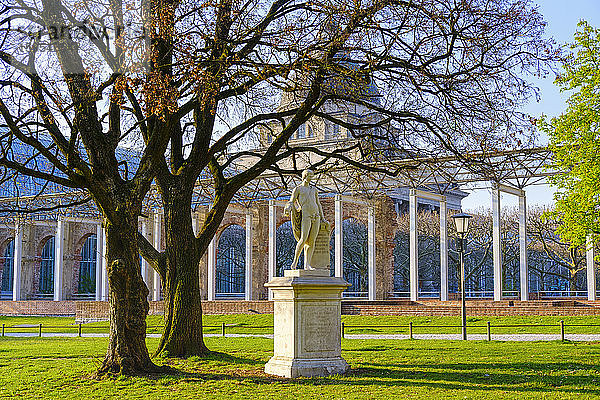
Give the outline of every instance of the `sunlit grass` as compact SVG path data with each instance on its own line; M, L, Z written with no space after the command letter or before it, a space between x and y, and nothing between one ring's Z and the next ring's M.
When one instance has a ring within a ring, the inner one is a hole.
M272 340L261 338L210 338L205 340L210 348L221 353L205 359L193 357L186 360L158 359L156 363L172 365L178 372L171 374L97 380L88 378L100 364L107 344L106 338L0 338L0 398L81 399L85 398L156 399L172 398L185 399L237 398L268 399L322 398L327 399L385 399L402 398L425 399L572 399L598 398L600 394L600 343L518 342L495 342L356 340L342 340L343 355L353 368L347 375L324 378L285 379L268 376L263 372L264 364L272 354ZM147 339L150 352L156 348L158 339Z

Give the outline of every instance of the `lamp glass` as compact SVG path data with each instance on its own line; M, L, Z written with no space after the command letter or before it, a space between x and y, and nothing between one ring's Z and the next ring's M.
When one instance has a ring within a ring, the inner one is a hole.
M461 214L456 214L452 216L455 222L457 234L466 234L468 230L469 220L472 216L468 214L464 213L459 213Z

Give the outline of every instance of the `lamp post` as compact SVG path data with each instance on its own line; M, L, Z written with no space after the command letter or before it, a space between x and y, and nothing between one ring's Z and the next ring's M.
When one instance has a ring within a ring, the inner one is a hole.
M452 216L454 220L458 237L457 240L457 249L459 253L460 273L461 301L462 336L462 340L467 340L466 323L466 313L465 290L465 275L464 260L465 240L468 230L469 220L472 216L465 213L460 213Z

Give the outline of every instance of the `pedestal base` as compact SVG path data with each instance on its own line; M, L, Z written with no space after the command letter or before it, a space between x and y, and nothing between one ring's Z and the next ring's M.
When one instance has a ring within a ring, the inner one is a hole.
M290 378L294 378L302 376L307 377L320 377L347 373L349 366L342 357L330 358L304 359L294 359L286 357L277 356L273 356L265 366L265 372L269 374Z
M349 284L339 277L330 277L328 269L316 269L314 270L301 270L285 271L285 276L275 278L265 285L273 292L274 308L274 355L265 366L266 373L289 378L300 377L325 376L345 373L349 368L346 362L341 356L341 293Z

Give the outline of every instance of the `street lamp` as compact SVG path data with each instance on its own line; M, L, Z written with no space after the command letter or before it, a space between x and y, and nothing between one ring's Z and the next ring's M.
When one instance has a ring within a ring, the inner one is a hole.
M459 253L460 267L461 302L462 333L462 339L467 341L466 324L466 314L465 291L465 275L464 260L465 240L468 230L469 220L472 216L465 213L459 213L452 216L455 222L457 234L458 234L457 243L457 249Z

